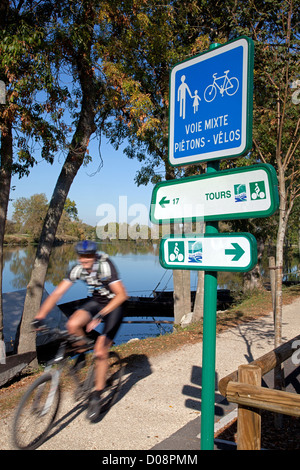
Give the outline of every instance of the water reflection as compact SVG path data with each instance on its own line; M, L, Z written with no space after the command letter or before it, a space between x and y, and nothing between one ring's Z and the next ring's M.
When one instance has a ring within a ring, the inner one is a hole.
M115 263L128 290L128 291L135 292L143 291L143 295L151 292L164 273L164 271L159 264L158 257L158 245L156 244L119 241L120 242L100 242L98 246L99 251L107 253ZM4 251L3 292L8 292L25 288L29 282L37 247L29 246L24 248L6 247ZM51 292L65 276L72 264L77 263L77 257L73 245L65 245L54 247L51 255L46 278L47 290Z
M114 241L112 242L101 242L98 247L99 251L107 253L115 263L122 279L130 296L151 296L153 289L172 291L173 287L172 271L163 269L159 263L159 243L141 242ZM4 251L3 292L11 292L26 288L29 281L37 247L29 246L25 248L6 247ZM67 244L53 248L50 260L45 285L46 292L50 293L64 277L72 264L76 263L77 259L73 246ZM171 326L163 326L163 332L158 325L129 324L123 323L115 340L117 344L127 341L132 338L141 338L171 331ZM243 279L243 273L235 273L219 272L218 277L218 287L236 292L242 289ZM299 258L289 251L285 257L284 279L288 278L298 281ZM79 282L74 284L61 300L60 304L86 297L87 289L84 283ZM269 270L266 249L260 267L264 282L269 282ZM197 271L191 271L191 290L196 290L197 284Z
M124 241L102 242L98 244L99 251L107 253L115 263L130 296L151 295L153 289L164 290L173 290L172 270L165 270L160 266L158 257L159 251L159 244L145 241ZM36 251L36 246L4 248L3 293L26 288L29 281ZM60 246L54 247L50 259L47 274L45 287L49 293L53 290L64 277L72 264L76 263L77 259L73 245L67 244ZM235 273L219 272L218 277L218 288L226 288L234 291L242 289L243 277L242 273ZM288 279L298 281L299 275L299 258L289 249L285 255L284 280ZM266 249L260 264L260 268L264 282L269 282L269 270ZM84 289L78 282L65 301L84 296ZM197 284L197 272L193 271L191 275L191 290L196 290Z

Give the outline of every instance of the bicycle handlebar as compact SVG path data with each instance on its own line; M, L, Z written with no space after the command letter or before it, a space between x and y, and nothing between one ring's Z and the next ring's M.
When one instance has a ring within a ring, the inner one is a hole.
M89 347L93 345L94 341L89 338L85 336L76 336L71 334L66 330L61 330L58 328L51 328L45 325L44 325L37 331L39 331L43 334L52 334L62 341L65 340L70 344L83 341L86 343L79 346L83 347Z

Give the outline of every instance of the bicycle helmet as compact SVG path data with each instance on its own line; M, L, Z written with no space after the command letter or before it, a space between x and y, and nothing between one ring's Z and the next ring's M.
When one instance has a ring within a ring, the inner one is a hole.
M82 255L95 254L97 250L97 245L95 242L87 240L82 240L84 241L80 241L76 246L76 250L77 254Z

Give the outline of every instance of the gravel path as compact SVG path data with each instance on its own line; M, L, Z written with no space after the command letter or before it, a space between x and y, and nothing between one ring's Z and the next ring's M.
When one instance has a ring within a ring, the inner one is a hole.
M201 378L202 343L186 345L175 351L152 358L142 357L134 367L127 368L121 392L117 402L110 411L101 418L95 425L86 420L86 410L76 403L70 393L65 392L57 421L48 439L39 449L60 450L148 450L165 439L198 416L201 410ZM236 369L241 364L249 362L272 350L274 342L272 315L271 313L258 320L232 328L218 335L216 355L216 383L223 377ZM300 298L283 309L283 335L285 341L291 339L300 333ZM11 419L3 416L0 420L1 431L0 436L0 450L11 449L10 437ZM216 402L222 398L216 391Z

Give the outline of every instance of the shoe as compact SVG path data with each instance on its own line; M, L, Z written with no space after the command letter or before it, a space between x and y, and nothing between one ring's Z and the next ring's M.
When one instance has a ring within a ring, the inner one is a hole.
M89 402L88 406L87 417L91 422L93 422L99 417L101 410L101 393L103 392L99 391L96 390L92 392Z

